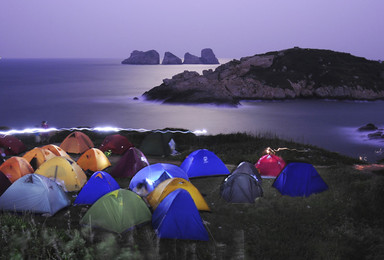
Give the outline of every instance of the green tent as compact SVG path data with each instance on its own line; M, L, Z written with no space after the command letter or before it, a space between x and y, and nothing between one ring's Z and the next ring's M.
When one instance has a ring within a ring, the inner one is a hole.
M171 149L170 144L172 137L172 133L166 132L168 133L154 132L146 136L142 142L140 146L140 150L147 156L149 155L158 156L167 156L171 154L172 153Z
M133 228L137 225L151 221L151 213L145 202L138 195L131 191L123 189L119 189L106 194L106 195L97 200L87 212L81 220L79 224L100 228L118 233L121 233Z

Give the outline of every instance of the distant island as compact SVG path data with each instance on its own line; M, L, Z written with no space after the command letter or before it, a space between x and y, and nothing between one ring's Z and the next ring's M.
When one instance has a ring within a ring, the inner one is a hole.
M184 54L184 62L178 57L170 52L165 52L163 60L161 64L165 65L180 64L220 64L214 53L212 49L206 48L201 50L201 55L200 57L193 55L188 52ZM122 64L145 65L153 65L160 64L160 55L156 50L142 51L135 50L131 53L130 57L122 61Z
M143 97L147 100L154 100L166 103L222 104L237 105L240 100L276 100L306 98L346 100L373 100L384 99L384 64L378 61L369 60L346 53L331 51L332 50L304 49L296 47L289 49L265 53L230 61L219 66L214 70L205 70L202 74L192 71L185 71L174 76L170 79L164 79L162 84L144 93Z

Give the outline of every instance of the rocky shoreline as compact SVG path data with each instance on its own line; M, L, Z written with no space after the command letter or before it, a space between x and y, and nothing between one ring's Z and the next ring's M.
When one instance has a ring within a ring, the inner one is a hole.
M276 100L310 98L348 100L373 100L384 99L384 63L368 60L348 54L326 50L307 49L295 48L253 56L231 61L218 67L214 70L205 70L202 74L192 71L185 71L174 76L170 79L164 79L162 84L144 93L143 97L147 100L153 100L171 103L202 104L206 103L235 105L239 104L239 100Z

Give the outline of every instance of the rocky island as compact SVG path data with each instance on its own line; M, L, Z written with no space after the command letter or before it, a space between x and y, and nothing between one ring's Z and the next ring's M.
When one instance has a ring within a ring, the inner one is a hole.
M209 48L206 48L201 50L201 57L196 56L189 53L189 52L185 53L184 58L184 62L177 56L170 52L165 52L163 60L161 64L163 65L178 64L219 64L218 60L213 52L213 50ZM142 51L135 50L131 53L130 57L122 61L122 64L141 65L155 65L160 64L160 55L156 50Z
M331 51L332 50L304 49L296 47L295 48L255 55L231 61L218 67L214 70L205 70L202 74L192 71L185 71L174 76L170 79L164 79L162 84L144 93L143 97L148 100L154 100L169 103L205 103L238 105L240 100L276 100L306 98L362 100L371 100L384 99L384 64L378 61L369 60L346 53Z

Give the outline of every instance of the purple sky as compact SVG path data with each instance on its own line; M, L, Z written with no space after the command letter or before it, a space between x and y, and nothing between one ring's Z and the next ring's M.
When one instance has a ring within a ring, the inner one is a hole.
M379 59L384 60L384 0L378 0L246 0L197 0L191 1L177 0L0 0L0 56L6 58L127 58L133 50L145 50L155 49L163 56L165 51L169 51L182 58L185 52L200 56L201 49L211 47L218 58L238 58L265 52L290 48L296 46L310 48L328 49L345 52L375 60Z

